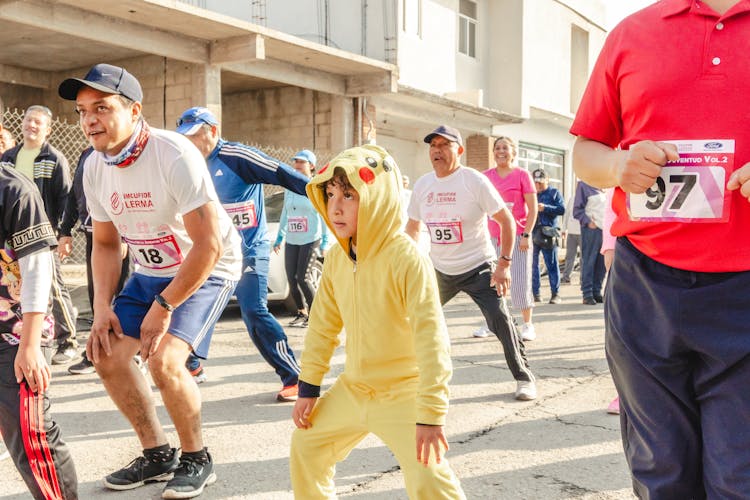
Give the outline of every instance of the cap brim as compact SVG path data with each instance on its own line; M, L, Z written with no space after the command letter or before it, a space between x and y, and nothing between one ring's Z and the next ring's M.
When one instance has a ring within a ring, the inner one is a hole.
M96 83L87 81L83 79L74 78L70 78L63 81L59 86L58 93L63 99L75 101L78 93L82 86L86 86L110 94L123 95L119 92L103 85Z
M434 139L434 137L438 136L442 137L451 142L454 142L462 146L461 142L456 140L454 137L450 136L440 133L431 133L424 138L424 142L428 144L431 143L432 139Z
M194 122L190 123L184 123L177 127L176 131L182 135L189 136L193 135L199 131L204 124L203 122Z

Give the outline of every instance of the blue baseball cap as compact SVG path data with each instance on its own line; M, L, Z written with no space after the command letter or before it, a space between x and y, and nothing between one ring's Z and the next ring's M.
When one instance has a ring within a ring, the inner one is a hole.
M106 93L122 95L130 100L138 102L142 102L143 98L143 92L139 81L131 74L123 68L107 64L97 64L91 68L83 79L77 78L69 78L65 80L59 85L58 93L63 99L75 101L78 93L82 86L86 86Z
M291 160L303 160L309 162L313 167L316 163L316 158L315 154L311 151L306 149L300 151L293 156Z
M432 140L435 136L441 136L450 141L455 142L461 146L462 146L462 138L460 132L456 129L452 127L444 125L438 127L424 138L424 143L430 144Z
M219 122L213 113L208 109L204 107L192 107L184 112L177 121L177 126L176 131L183 135L189 136L194 134L205 124L216 126L219 125Z

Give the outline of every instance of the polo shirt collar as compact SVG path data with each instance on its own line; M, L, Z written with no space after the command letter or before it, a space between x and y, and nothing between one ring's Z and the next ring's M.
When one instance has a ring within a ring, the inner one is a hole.
M701 0L661 0L661 16L664 18L680 14L690 9L694 4L699 2ZM731 8L728 12L735 14L739 12L750 11L750 0L740 0L736 5Z
M692 4L696 0L661 0L661 14L663 18L669 17L675 15L682 13L687 10L689 10Z

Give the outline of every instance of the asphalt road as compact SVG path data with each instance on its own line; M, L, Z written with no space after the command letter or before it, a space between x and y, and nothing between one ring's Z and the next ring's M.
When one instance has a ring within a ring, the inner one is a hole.
M454 371L450 412L446 429L451 447L447 455L469 499L631 499L630 481L621 447L618 419L603 411L615 393L604 358L602 306L582 306L576 285L562 287L563 305L541 304L534 313L538 339L527 343L527 354L538 379L539 398L532 402L516 402L513 397L515 385L505 364L499 343L496 338L474 339L470 333L480 324L478 309L464 296L459 296L444 308L451 336ZM293 405L274 402L281 384L250 343L237 309L228 310L217 327L206 367L209 379L202 385L204 437L215 460L218 482L206 489L201 499L292 499L288 468L288 448L293 425L289 417ZM96 375L69 376L63 367L55 367L51 393L54 417L59 421L77 465L81 499L158 499L163 485L150 485L127 492L111 492L102 488L101 477L131 461L141 451L132 430L111 402ZM406 499L402 476L390 452L373 436L363 441L337 469L336 482L339 497L392 500ZM10 460L0 461L0 500L30 499ZM155 399L172 444L176 444L176 435L157 393ZM286 328L293 348L300 352L305 329ZM343 367L343 353L338 350L328 384ZM283 325L291 319L282 309L274 309ZM76 293L78 304L83 294Z

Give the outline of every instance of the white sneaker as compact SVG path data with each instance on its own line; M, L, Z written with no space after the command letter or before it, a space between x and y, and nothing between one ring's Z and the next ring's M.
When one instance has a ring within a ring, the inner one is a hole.
M536 339L536 335L534 325L531 323L524 323L521 328L520 334L522 340L527 341L532 341Z
M487 326L481 326L472 333L473 337L478 338L485 338L489 337L490 331Z
M522 401L530 401L536 399L537 393L536 387L534 381L517 381L517 388L515 392L515 399Z

